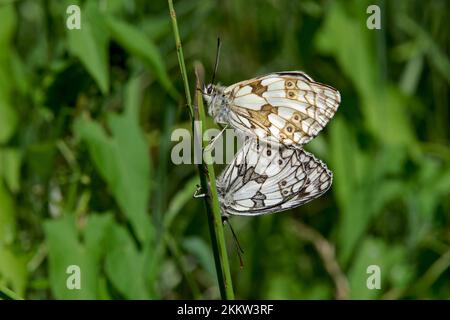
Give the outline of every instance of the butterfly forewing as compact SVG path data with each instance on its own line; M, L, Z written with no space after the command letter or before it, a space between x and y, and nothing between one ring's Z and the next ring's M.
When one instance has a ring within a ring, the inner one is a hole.
M223 100L211 99L209 101L220 101L220 105L215 109L227 108L227 122L236 129L243 131L268 143L280 143L284 145L301 147L315 137L325 126L334 115L340 103L340 95L337 90L329 86L314 81L303 72L293 71L275 73L241 82L228 87L223 90Z

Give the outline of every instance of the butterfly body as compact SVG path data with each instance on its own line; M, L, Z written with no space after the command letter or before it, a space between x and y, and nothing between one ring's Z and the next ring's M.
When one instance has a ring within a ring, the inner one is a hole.
M287 71L274 73L240 82L227 87L218 86L211 84L205 87L203 94L208 106L208 112L214 119L216 123L228 124L247 135L258 138L267 143L278 144L289 146L300 147L314 138L333 116L340 102L340 95L338 91L331 87L314 81L311 77L300 71Z
M207 103L208 107L208 111L209 115L213 117L214 121L219 124L228 124L228 119L230 108L229 97L225 96L224 91L225 87L216 85L210 85L204 89L204 97ZM210 92L209 94L206 92Z

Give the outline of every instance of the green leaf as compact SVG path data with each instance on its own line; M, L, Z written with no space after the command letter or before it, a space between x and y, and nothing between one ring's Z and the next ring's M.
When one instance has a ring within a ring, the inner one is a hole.
M166 212L164 216L164 226L168 229L171 225L173 221L178 214L188 201L192 200L192 197L195 191L197 185L199 184L198 177L194 177L185 184L184 188L179 191L175 195L172 199Z
M139 122L139 114L141 105L142 97L142 93L140 85L141 83L141 77L135 77L130 79L128 83L125 88L124 97L124 107L126 115L136 122Z
M400 274L407 269L404 268L406 262L406 252L404 248L399 246L385 244L381 239L369 238L362 243L357 256L348 274L348 278L350 286L351 299L373 299L379 297L381 293L385 291L389 284L387 283L390 277L396 283L401 283L403 279L399 279L407 274L399 275L399 266L401 266ZM371 273L367 273L367 268L371 265L375 265L380 268L381 286L381 290L377 289L369 289L367 286L367 280Z
M0 284L0 300L24 300L18 294L4 286Z
M318 51L335 57L342 70L351 80L361 94L370 94L377 83L377 73L375 56L374 43L370 41L375 39L366 27L366 21L364 1L352 1L352 6L360 9L351 11L355 14L350 14L342 2L334 1L329 7L323 24L317 35L315 42Z
M16 128L17 124L17 115L12 106L9 102L9 99L0 93L0 143L7 142L14 132ZM2 70L0 70L0 83L4 83L3 80L5 77L1 76Z
M108 53L108 45L109 41L107 33L104 26L102 16L91 2L88 2L86 6L82 10L81 29L77 29L67 30L68 44L69 51L78 58L97 83L103 94L107 94L109 90L109 73L108 66L109 62Z
M214 264L214 258L211 250L208 245L204 241L204 240L198 237L191 237L183 240L183 248L188 252L198 259L201 266L214 278L216 275Z
M150 161L145 138L139 126L136 111L131 111L140 103L127 103L124 115L108 114L107 121L111 136L107 134L105 129L98 123L86 118L79 118L76 122L74 127L76 134L87 144L89 152L97 170L108 184L117 202L130 221L140 241L151 238L151 226L147 210L150 187ZM132 93L137 83L132 82L128 88Z
M421 163L421 167L418 173L417 178L411 185L405 197L408 206L409 226L410 231L409 238L410 243L416 245L422 241L430 232L436 228L435 221L436 208L441 205L449 204L450 186L450 163L448 159L445 165L433 158L424 158ZM423 186L427 186L425 189Z
M21 157L18 150L10 148L0 149L0 177L4 176L3 177L9 189L13 192L17 192L20 187L20 173Z
M12 49L10 46L16 28L17 20L15 11L12 4L5 4L0 6L0 84L0 143L3 143L9 140L16 128L17 124L17 115L11 101L11 97L13 86L11 79L12 70L11 65L11 53Z
M382 76L383 69L378 67L381 61L377 61L376 50L377 45L374 32L364 27L367 17L363 14L368 6L364 6L365 1L352 1L352 6L359 10L347 10L341 2L334 2L329 10L322 28L318 33L316 40L316 45L319 51L334 56L343 72L351 80L359 95L361 108L364 118L363 122L374 135L386 144L414 144L413 133L410 121L405 115L408 111L408 100L400 92L398 88L390 85Z
M106 247L105 240L113 220L111 214L104 214L102 215L93 215L88 217L85 229L78 233L77 228L77 222L74 216L66 216L57 220L47 220L44 224L44 228L49 257L49 274L52 293L58 299L96 299L98 295L98 290L100 267L100 260L105 253ZM70 274L66 274L67 268L72 265L76 265L80 268L81 278L81 289L72 290L68 289L66 283ZM80 234L85 238L83 242L79 242Z
M160 16L152 16L144 20L142 24L142 30L144 30L146 34L148 34L151 39L154 40L162 38L166 36L170 36L171 27L170 22L165 14Z
M425 51L433 67L442 75L449 85L450 83L450 60L448 57L448 53L446 54L439 46L436 42L434 38L420 25L415 21L405 14L401 14L397 20L398 25L403 31L411 36L416 38L419 43L421 48Z
M404 92L409 95L413 95L416 91L420 80L421 75L424 69L424 59L422 52L416 56L411 57L408 62L403 71L399 85L400 89Z
M2 61L9 52L8 48L10 43L13 38L14 34L17 24L17 17L14 8L14 4L2 4L0 7L0 46L2 49L0 52L0 61Z
M14 204L13 200L9 192L5 189L2 181L0 179L0 244L11 244L15 238L16 227Z
M331 141L330 145L331 165L334 176L333 186L335 186L332 191L336 193L338 203L341 208L348 207L357 184L359 180L360 172L360 168L357 167L358 162L359 152L354 136L345 121L341 117L337 116L330 124L330 137Z
M111 16L106 17L106 23L112 38L125 48L129 53L142 60L145 64L154 74L161 84L173 97L177 98L178 94L174 88L167 74L163 59L156 45L143 33L135 27Z
M28 275L27 266L28 259L24 254L16 252L11 248L1 243L0 244L0 284L5 284L11 287L14 292L19 296L24 296L27 282Z
M383 143L388 144L401 146L406 145L414 146L415 143L413 130L409 118L404 115L409 113L407 108L410 104L406 98L397 87L390 85L385 85L377 95L370 95L363 97L362 103L366 117L368 127Z
M356 142L354 133L341 117L337 117L330 125L331 168L334 173L334 190L340 210L340 218L337 230L339 249L339 258L346 265L353 251L375 215L382 211L385 204L401 195L405 190L405 185L400 180L387 178L388 174L397 173L403 162L403 158L398 156L395 148L385 148L379 152L375 162L369 153L363 154ZM378 187L383 184L383 188Z
M128 299L149 299L150 295L146 288L145 273L145 255L138 251L129 233L121 226L115 225L112 229L108 241L108 253L106 257L106 272L109 278L116 289Z

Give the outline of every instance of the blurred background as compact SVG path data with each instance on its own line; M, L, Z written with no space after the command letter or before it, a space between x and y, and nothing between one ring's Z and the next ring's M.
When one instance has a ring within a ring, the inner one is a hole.
M0 0L0 298L55 299L194 299L219 298L204 202L192 197L199 179L194 165L172 165L170 132L177 128L191 129L166 1L96 0L77 1L35 0ZM317 80L339 89L343 100L335 117L318 137L306 146L334 172L333 188L319 199L284 213L253 218L237 217L231 220L245 252L241 270L229 229L225 228L236 296L243 299L413 299L450 298L450 166L449 93L450 75L448 14L450 10L449 1L403 1L179 0L175 4L192 90L194 85L193 62L203 62L208 80L214 64L217 36L221 36L222 48L217 79L224 86L273 71L302 70ZM81 9L81 31L66 28L67 6L78 3ZM366 7L376 3L381 9L381 30L368 30ZM66 289L69 265L79 265L81 272L81 290ZM381 289L369 290L366 284L369 265L380 266Z

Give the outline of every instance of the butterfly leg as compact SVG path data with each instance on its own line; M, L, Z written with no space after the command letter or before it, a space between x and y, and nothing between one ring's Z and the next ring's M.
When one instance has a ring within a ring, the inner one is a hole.
M197 188L193 196L195 198L203 198L207 196L207 194L203 192L204 193L200 193L202 192L202 190L201 186L197 185Z

